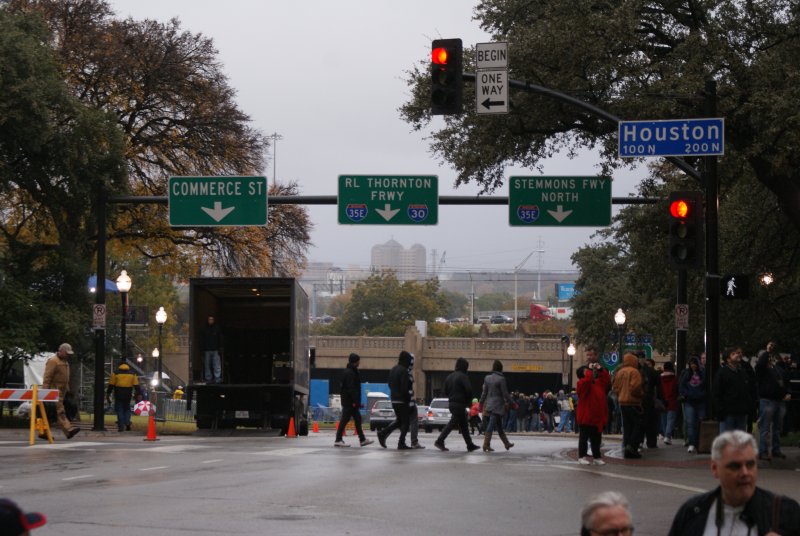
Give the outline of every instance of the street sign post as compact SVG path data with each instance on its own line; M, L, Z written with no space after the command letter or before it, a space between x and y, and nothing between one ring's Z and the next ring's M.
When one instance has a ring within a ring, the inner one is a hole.
M655 157L672 156L676 157L693 156L711 156L724 154L724 118L705 118L697 119L647 121L619 121L618 126L618 144L620 157Z
M687 331L689 327L689 309L687 304L676 304L675 309L675 327L676 331Z
M509 110L508 85L508 42L494 42L490 43L476 43L476 110L478 114L507 114Z
M106 304L93 304L93 329L105 329L106 325Z
M251 226L264 226L267 222L267 177L170 177L168 185L169 217L169 225L175 227Z
M545 176L537 177L511 176L510 180L509 207L509 225L514 226L591 226L598 227L611 225L611 177L595 176Z
M340 175L338 183L338 223L343 224L435 225L438 223L438 176L386 175Z

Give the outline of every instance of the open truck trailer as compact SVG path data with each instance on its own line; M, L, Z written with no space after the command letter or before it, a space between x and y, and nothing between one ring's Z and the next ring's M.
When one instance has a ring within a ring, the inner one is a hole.
M305 417L309 391L309 335L308 298L297 281L290 278L196 278L190 280L190 375L192 379L187 392L190 401L195 394L197 427L203 429L250 427L279 429L285 434L292 416L299 433L308 429ZM204 365L203 332L209 316L213 316L222 333L222 382L213 384L204 382Z

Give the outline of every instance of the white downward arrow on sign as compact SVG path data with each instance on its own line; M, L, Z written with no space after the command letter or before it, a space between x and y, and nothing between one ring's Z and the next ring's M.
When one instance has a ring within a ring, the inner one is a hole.
M386 203L384 209L376 209L376 212L379 214L387 221L391 220L399 211L399 209L392 209L390 204Z
M562 205L558 205L556 211L548 210L549 214L560 223L570 215L574 211L570 210L564 211Z
M209 215L213 219L217 222L219 222L235 209L235 207L222 208L222 202L214 202L214 208L201 207L201 209Z

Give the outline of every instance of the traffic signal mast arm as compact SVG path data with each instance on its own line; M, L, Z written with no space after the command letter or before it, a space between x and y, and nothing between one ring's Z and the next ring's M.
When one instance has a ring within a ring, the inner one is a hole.
M513 88L531 93L540 94L573 105L599 118L610 122L616 124L623 120L606 111L591 104L571 96L549 88L515 80L508 80L508 85ZM689 176L703 183L701 173L680 157L664 157ZM476 83L476 75L473 73L462 73L462 80Z

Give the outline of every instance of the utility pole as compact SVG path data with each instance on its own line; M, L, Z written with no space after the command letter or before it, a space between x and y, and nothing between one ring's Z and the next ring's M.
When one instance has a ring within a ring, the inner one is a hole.
M282 140L283 136L275 132L273 134L266 136L266 139L272 140L273 154L273 188L276 184L276 160L277 162L276 153L277 141Z

